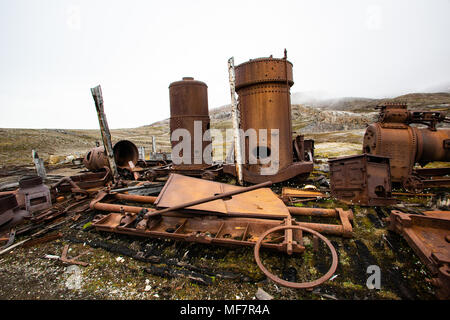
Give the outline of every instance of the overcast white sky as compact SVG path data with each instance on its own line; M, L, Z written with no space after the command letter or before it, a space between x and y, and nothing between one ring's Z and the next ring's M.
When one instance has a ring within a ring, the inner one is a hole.
M234 56L236 64L262 56L282 57L284 48L288 49L288 58L294 65L294 85L290 92L321 91L333 96L354 96L377 97L392 96L423 90L450 83L450 0L394 1L316 1L262 1L234 0L212 1L186 1L36 0L0 0L0 127L17 128L99 128L90 88L101 83L109 128L124 128L145 125L169 117L169 83L190 75L208 85L209 109L226 104L230 101L227 64L228 57Z

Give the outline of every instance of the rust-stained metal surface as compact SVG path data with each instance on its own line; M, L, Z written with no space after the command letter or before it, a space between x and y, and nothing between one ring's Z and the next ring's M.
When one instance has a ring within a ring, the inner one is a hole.
M173 82L169 85L170 105L170 136L177 129L184 129L190 132L191 138L190 144L191 150L191 156L188 163L173 164L173 169L190 170L196 170L208 167L203 157L203 153L205 149L210 142L204 141L203 137L205 133L210 127L210 121L208 107L207 85L203 82L195 80L191 77L185 77L180 81ZM196 146L194 136L201 141L201 145ZM180 142L172 141L172 149ZM196 120L201 124L196 128L195 125ZM181 154L177 156L184 157Z
M267 216L285 218L289 213L284 204L270 188L261 188L255 190L235 195L228 199L221 199L193 206L185 209L222 213L231 216L235 215L253 217L260 217ZM159 207L172 207L186 202L208 197L227 192L245 190L245 188L222 183L184 176L176 174L171 174L163 189L159 195L155 203Z
M441 299L450 299L450 211L424 211L424 215L404 213L393 209L389 218L386 219L388 223L388 229L396 232L402 235L411 247L430 271L433 277L431 281L437 287L437 297Z
M294 162L294 157L291 116L290 88L293 84L292 63L285 57L281 59L271 58L260 58L250 60L235 67L236 90L239 97L240 119L241 129L245 132L249 129L256 129L257 146L250 150L249 136L243 137L245 154L243 169L243 179L248 182L257 183L270 180L275 183L287 180L299 176L304 179L313 169L312 160ZM268 168L272 165L272 161L264 161L271 155L273 147L271 133L272 128L279 130L278 138L279 144L278 171L272 175L261 173L262 168ZM224 172L236 176L235 165L224 165ZM267 129L267 137L264 141L260 140L261 133L260 129ZM256 156L257 164L250 164L250 155ZM300 160L305 155L301 151ZM302 145L298 149L305 149Z
M390 173L389 158L386 157L363 154L364 155L349 156L329 159L331 195L336 198L344 202L369 206L383 206L395 204L397 201L391 198L392 194Z
M129 161L131 161L135 166L138 161L139 155L138 150L136 146L133 142L126 140L121 140L114 145L113 150L114 157L117 167L122 168L130 168ZM102 169L105 167L109 167L108 157L106 155L104 147L97 147L92 149L87 152L83 160L84 166L88 169L94 171Z
M448 122L444 112L420 111L408 111L406 104L387 104L380 106L379 122L369 125L366 131L363 144L363 152L375 155L386 156L390 158L391 173L393 182L403 182L413 174L413 168L416 162L423 166L430 162L437 161L450 161L450 150L449 146L450 136L450 129L436 129L437 122ZM410 126L411 123L420 124L426 124L428 128L422 128Z
M312 229L321 233L333 235L341 236L345 238L349 238L353 237L353 229L352 222L354 218L352 210L345 210L341 208L331 209L316 208L296 207L287 207L289 211L292 216L302 216L317 217L330 218L328 217L338 218L341 224L339 225L332 224L314 223L309 222L307 223L297 222L297 224Z
M32 217L29 212L20 208L19 207L18 203L14 194L9 194L7 195L0 195L0 233L7 232L12 228L20 224L26 218Z
M111 178L109 167L105 167L106 171L105 172L89 173L67 177L62 179L57 183L51 186L51 189L55 196L59 193L71 192L73 188L76 188L84 190L88 190L88 189L104 187Z
M317 199L325 198L329 197L325 194L319 191L304 190L296 188L288 187L283 187L281 196L282 200L286 203L288 202L292 202L293 197L294 198L312 198Z
M126 215L118 213L112 213L102 217L92 224L97 230L149 237L155 237L194 242L230 246L253 246L259 238L261 234L267 230L277 226L283 225L283 220L277 220L250 218L228 217L219 217L211 216L206 218L190 214L180 214L175 212L170 215L161 216L153 221L147 228L136 228L138 218L138 214L126 219ZM282 251L286 249L282 243L265 243L262 246ZM278 239L282 233L272 236ZM303 250L298 246L300 252Z
M38 176L31 176L20 179L19 184L19 189L17 195L18 203L23 204L25 210L31 213L36 211L50 208L52 204L51 200L51 196L49 188L43 184L42 178Z

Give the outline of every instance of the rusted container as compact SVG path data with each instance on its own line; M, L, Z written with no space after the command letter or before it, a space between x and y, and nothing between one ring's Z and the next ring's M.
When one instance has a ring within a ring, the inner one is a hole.
M170 135L177 129L186 129L191 134L191 156L189 160L180 164L173 164L173 169L188 170L198 170L208 167L203 156L203 152L210 142L202 140L206 130L210 129L210 121L208 107L207 85L203 82L195 80L191 77L185 77L180 81L173 82L169 85L170 105L171 118L170 119ZM198 141L202 141L201 145L197 146L194 143L197 136ZM180 142L178 141L172 141L172 149ZM200 124L196 130L195 125L196 120ZM177 156L182 157L182 152ZM174 155L172 155L172 160L174 159Z
M126 140L121 140L114 145L113 149L114 157L117 167L124 168L129 167L129 161L132 161L133 165L135 165L139 158L139 153L137 148L135 144L130 141ZM87 152L83 160L83 163L87 169L95 171L95 170L99 170L105 167L109 167L109 163L103 146L94 148Z
M49 188L43 184L42 178L38 176L29 176L19 179L19 190L17 194L17 198L19 203L23 205L26 210L31 213L41 210L50 208L52 204L51 201L51 196Z
M445 113L441 112L421 111L408 111L406 104L388 104L379 107L381 108L379 121L369 126L365 133L363 145L363 152L375 155L386 156L390 158L391 172L393 182L403 182L412 174L415 163L419 163L421 166L433 161L450 161L450 129L436 129L436 123L443 121L445 118ZM427 124L428 128L422 128L410 126L411 123Z
M363 205L368 206L382 206L396 204L395 200L390 197L392 196L389 158L365 154L329 159L330 173L330 181L331 195L336 198L346 203Z
M236 91L239 97L240 117L240 127L245 132L250 129L256 130L257 147L250 147L250 137L245 135L244 142L245 156L243 170L243 177L245 181L256 183L269 180L273 182L280 182L300 175L307 176L313 170L312 161L294 161L291 115L290 88L293 84L293 65L286 58L278 59L270 57L250 60L235 67ZM265 175L261 173L262 168L274 167L271 161L266 161L265 157L271 157L273 146L271 134L272 129L279 129L278 139L279 145L278 172L272 175ZM267 141L260 141L261 129L267 129ZM257 164L250 164L250 154L257 158ZM228 173L234 172L224 166L224 171ZM302 152L300 158L304 157ZM299 149L303 149L302 145Z

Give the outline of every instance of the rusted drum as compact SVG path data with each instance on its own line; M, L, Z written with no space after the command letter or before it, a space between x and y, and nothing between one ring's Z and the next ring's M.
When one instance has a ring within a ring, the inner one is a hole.
M139 158L139 153L137 148L135 144L130 141L126 140L121 140L115 144L113 148L114 158L117 166L121 168L129 167L129 161L132 161L133 165L135 165ZM99 170L105 167L109 167L109 163L104 147L96 147L87 152L83 160L83 163L87 169L95 171L95 170Z
M243 176L245 181L256 183L269 180L276 182L283 181L312 171L312 163L304 161L293 163L293 144L291 116L290 88L293 84L293 65L286 58L278 59L270 57L250 60L235 67L236 91L239 97L240 117L240 127L244 132L244 146L245 154L243 170ZM272 140L272 134L278 129L278 134L274 136L278 140L278 164L274 153L277 149ZM267 168L276 168L272 174L267 174ZM224 172L232 173L232 169L224 167ZM251 132L256 133L255 137ZM252 138L255 142L251 143Z
M139 158L139 152L135 144L130 141L126 140L121 140L115 144L113 148L114 158L117 166L122 168L129 167L130 160L135 166Z
M443 161L445 162L450 161L450 146L444 141L450 141L450 129L440 129L433 131L427 128L413 128L416 130L418 138L418 152L416 158L416 162L423 164L434 161Z
M196 170L204 168L208 166L202 154L210 141L203 141L204 134L210 127L210 120L208 110L208 106L207 85L203 82L195 80L191 77L185 77L180 81L174 82L169 85L170 105L171 118L170 119L170 135L177 129L186 129L190 134L191 139L190 144L191 152L191 156L189 160L180 164L174 164L173 169L191 170ZM180 142L178 141L171 141L172 149ZM197 147L195 143L195 138L202 142ZM178 156L183 157L182 151Z
M239 100L241 115L241 128L245 131L252 129L256 130L258 146L250 150L249 141L249 137L245 137L245 147L246 163L248 163L250 154L254 155L258 160L258 164L249 164L245 166L248 171L259 174L262 167L269 167L271 163L262 164L260 161L264 158L264 154L263 149L266 149L265 155L270 157L272 149L271 129L279 129L279 169L281 170L289 166L293 161L291 119L290 92L290 88L293 84L292 73L292 64L285 59L263 58L248 61L235 67L236 79L236 90L239 96ZM267 129L267 143L265 144L260 142L260 129Z
M414 164L417 146L417 138L416 133L411 126L403 124L399 124L396 126L384 127L379 123L375 123L368 126L364 135L363 150L364 153L389 157L390 159L391 177L393 182L401 182L410 175Z

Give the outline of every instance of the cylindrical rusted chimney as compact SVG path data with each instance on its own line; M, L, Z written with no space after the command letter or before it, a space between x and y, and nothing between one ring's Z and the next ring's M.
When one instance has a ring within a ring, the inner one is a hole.
M210 129L210 121L208 107L207 85L203 82L195 80L191 77L185 77L180 81L174 82L169 85L170 105L171 118L170 119L170 132L171 136L174 131L181 128L189 131L191 138L190 144L191 152L191 156L188 163L174 164L173 169L196 170L204 168L208 166L205 162L203 155L204 150L210 141L203 141L203 137L206 130ZM172 141L172 149L180 142L178 141ZM195 139L202 142L197 147L195 144ZM198 121L197 126L197 132L195 129L195 122ZM182 153L178 156L182 157Z

